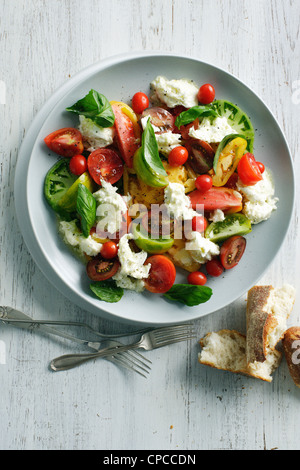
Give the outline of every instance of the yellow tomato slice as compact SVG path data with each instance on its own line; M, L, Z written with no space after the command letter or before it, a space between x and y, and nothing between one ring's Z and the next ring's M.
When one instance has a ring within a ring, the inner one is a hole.
M238 164L246 149L247 145L247 141L241 137L237 137L229 142L224 148L220 154L217 165L216 172L212 177L213 182L213 186L219 187L225 185L230 177L236 169Z

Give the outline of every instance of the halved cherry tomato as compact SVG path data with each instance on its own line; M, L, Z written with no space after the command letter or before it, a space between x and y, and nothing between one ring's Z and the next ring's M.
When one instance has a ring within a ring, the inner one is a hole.
M176 275L176 269L172 261L166 257L162 255L153 255L146 260L145 264L150 264L151 266L148 278L144 279L145 287L148 291L155 293L164 293L168 291L173 285L175 281Z
M142 118L149 115L151 124L159 128L159 131L156 131L156 133L161 133L169 131L173 132L175 125L175 117L168 111L163 108L159 107L153 107L147 109L143 112L142 117Z
M262 175L255 159L254 155L250 153L245 153L238 163L237 169L238 175L243 184L249 186L254 185L262 179Z
M220 259L222 266L226 269L230 269L236 266L242 257L246 247L246 239L239 235L228 238L222 245L220 251Z
M136 92L138 93L135 93L132 99L132 107L135 113L140 114L142 114L145 109L149 107L149 99L147 95L145 93L141 92Z
M173 167L180 166L185 164L187 160L189 155L187 150L185 147L181 146L176 146L178 147L173 148L169 154L168 159L169 164Z
M207 278L205 274L199 271L195 271L190 273L187 278L189 284L196 285L205 285L207 281Z
M207 262L205 266L206 268L207 274L214 277L218 277L223 273L224 269L220 261L216 258L217 259L213 259Z
M204 211L213 211L219 209L225 211L229 210L239 212L242 208L242 196L236 191L232 189L224 187L213 187L205 193L203 193L198 190L193 191L188 195L191 201L191 206L195 211L197 204L204 206Z
M195 216L192 220L192 230L195 231L202 233L205 231L208 225L208 222L206 218L202 216L198 215L200 216Z
M259 167L260 172L263 174L265 170L265 165L261 162L256 162L258 167Z
M116 243L112 241L108 241L104 243L101 250L101 256L106 259L111 259L116 257L118 252L118 247Z
M74 155L70 160L69 166L71 173L72 173L79 176L85 172L87 171L87 162L86 158L82 155L78 154L79 155Z
M84 148L81 134L78 129L72 128L62 128L48 135L44 140L49 149L62 156L67 157L72 157L83 152Z
M101 186L101 179L113 184L121 178L123 174L123 163L121 159L117 153L113 150L104 148L99 148L92 152L89 156L87 160L88 170L90 175L97 184Z
M207 191L212 188L212 180L211 176L207 174L203 174L203 175L198 176L195 181L195 185L197 189L198 190L203 193Z
M210 84L205 84L201 86L198 92L198 99L201 104L208 104L212 102L215 98L215 91L214 87Z
M210 145L210 144L204 141L196 139L189 139L186 143L186 147L189 153L188 164L191 166L195 173L200 174L206 174L209 170L213 168L213 164L215 153L214 149Z
M139 143L136 137L133 123L129 117L125 114L117 104L112 104L113 111L115 116L115 121L114 126L116 131L118 148L124 161L128 167L133 167L133 158L134 154L139 147Z
M100 255L99 255L88 262L86 268L87 274L90 279L94 281L103 281L109 279L116 274L120 266L120 264L117 258L106 260Z

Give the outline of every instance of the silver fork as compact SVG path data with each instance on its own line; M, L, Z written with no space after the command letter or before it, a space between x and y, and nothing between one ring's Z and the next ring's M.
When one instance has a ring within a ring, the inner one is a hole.
M120 342L109 340L98 342L81 339L70 334L45 325L56 323L55 321L51 322L45 321L37 321L20 311L7 307L0 307L0 322L31 331L36 329L41 332L53 335L67 339L95 350L99 352L100 346L106 346L100 351L107 351L108 348L124 345ZM135 351L133 352L128 352L124 351L123 353L112 355L105 354L104 357L108 360L140 374L146 377L145 373L149 373L151 361ZM62 322L60 323L69 324L66 322Z
M108 349L107 352L114 356L122 352L141 348L148 351L179 342L188 340L197 337L191 324L182 324L179 325L154 329L142 335L140 340L131 344ZM58 357L52 360L50 366L53 370L57 371L70 369L82 364L89 360L101 357L105 354L105 351L100 351L96 353L76 354L69 354Z
M22 312L11 307L5 306L0 306L0 319L2 322L14 324L16 326L20 326L17 324L29 324L31 329L37 328L44 325L65 326L71 326L82 327L103 339L111 339L124 337L137 335L138 334L142 334L150 330L152 328L144 328L129 332L123 333L110 334L102 333L92 327L86 323L82 322L71 321L53 320L36 320L26 315Z

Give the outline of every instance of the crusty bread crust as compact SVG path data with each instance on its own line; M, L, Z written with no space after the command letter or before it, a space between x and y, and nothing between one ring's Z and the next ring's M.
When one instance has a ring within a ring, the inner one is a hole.
M300 343L300 327L290 327L285 333L282 343L285 356L288 366L290 374L296 386L300 388L300 362L298 365L295 361L295 358L293 358L293 354L296 352L299 347ZM295 345L293 341L299 341L299 345ZM299 355L300 357L300 352Z
M268 300L273 289L273 286L255 286L249 290L247 298L246 323L247 323L247 344L246 351L248 364L256 361L259 362L265 362L267 354L267 349L269 342L268 338L269 334L278 324L275 318L264 310L266 307Z

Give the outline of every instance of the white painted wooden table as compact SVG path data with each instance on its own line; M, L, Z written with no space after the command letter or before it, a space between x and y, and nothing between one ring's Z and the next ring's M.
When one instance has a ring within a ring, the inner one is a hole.
M164 50L196 57L214 64L236 75L261 96L276 116L286 135L294 157L296 174L300 177L300 166L298 161L300 100L296 90L300 86L299 33L299 1L292 0L0 0L0 80L6 84L6 105L2 92L0 108L1 135L0 144L0 281L1 305L12 305L37 318L85 320L108 331L123 329L79 309L54 289L39 271L26 248L15 217L13 191L14 173L20 144L34 116L55 90L84 67L109 56L135 50ZM70 344L20 330L0 326L0 341L5 350L6 364L0 364L0 449L119 449L124 450L151 449L177 450L214 449L299 449L300 392L291 381L284 361L271 384L197 365L198 344L194 342L147 353L154 365L148 380L122 370L103 360L63 373L53 373L48 370L49 359L69 351ZM261 282L281 285L284 281L293 283L299 294L299 251L297 203L292 226L281 251ZM218 313L194 322L200 338L206 332L226 327L245 331L245 298ZM290 324L300 324L298 297Z

